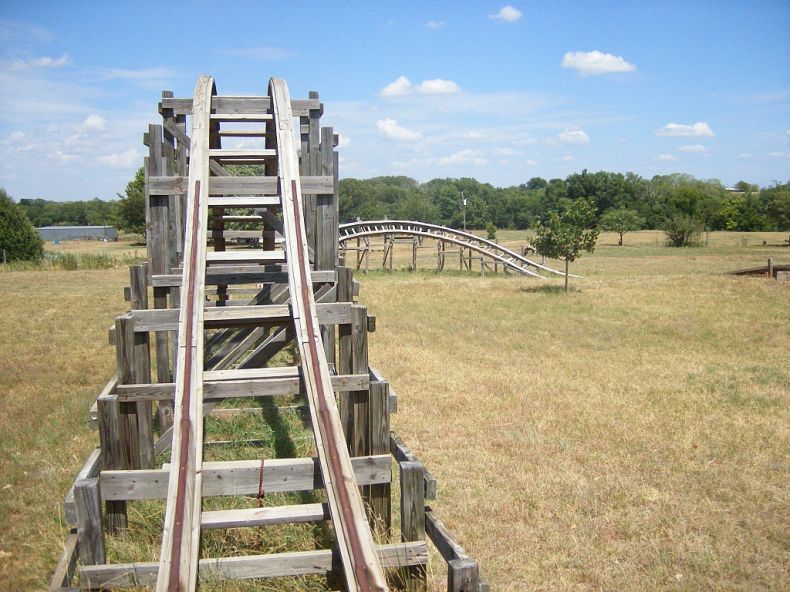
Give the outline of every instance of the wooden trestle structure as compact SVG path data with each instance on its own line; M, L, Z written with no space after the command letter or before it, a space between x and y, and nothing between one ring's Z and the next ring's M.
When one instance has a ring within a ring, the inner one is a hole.
M422 248L430 248L422 245L423 239L434 240L437 260L436 272L444 270L447 255L454 253L459 254L459 269L472 271L472 258L479 260L481 273L485 273L486 269L493 270L496 274L500 265L506 274L510 272L545 279L541 272L551 275L564 276L564 273L532 260L526 257L527 247L522 248L522 252L518 253L493 241L478 236L473 233L425 222L406 220L358 220L339 225L339 239L341 254L346 255L349 251L356 252L356 270L360 270L364 261L366 271L368 269L370 252L375 249L370 243L370 237L383 237L384 241L383 248L376 249L383 252L382 268L392 271L393 265L395 244L399 242L410 243L412 250L412 261L410 269L415 272L417 268L417 249ZM447 251L447 245L455 246L456 250ZM581 276L571 275L570 277L578 278Z
M336 141L332 128L320 128L322 106L315 92L306 100L290 100L284 80L271 79L267 95L251 97L217 96L212 77L199 78L193 99L177 99L165 91L160 106L163 124L150 126L144 140L150 151L145 163L148 263L130 268L129 311L116 319L109 341L116 347L117 371L97 399L91 414L98 428L100 446L90 455L65 499L65 515L71 529L50 590L91 589L155 586L157 590L194 590L200 581L325 575L328 585L352 591L425 588L428 553L426 533L447 563L448 591L488 590L477 566L424 502L435 497L436 481L388 426L398 400L386 380L368 364L367 338L376 321L356 302L352 270L338 265L338 187ZM240 401L259 402L277 395L301 395L305 398L316 458L258 458L204 462L204 417L253 413L256 408L238 407ZM282 523L322 523L330 545L273 554L209 557L201 556L201 533L209 529L269 528ZM128 504L144 500L165 500L159 561L108 562L108 541L129 529ZM315 503L264 505L265 492L314 491ZM393 532L392 469L396 464L399 478L399 533ZM221 496L239 498L233 509L203 510L204 500ZM253 248L229 248L232 240L252 240ZM240 146L222 148L235 137Z

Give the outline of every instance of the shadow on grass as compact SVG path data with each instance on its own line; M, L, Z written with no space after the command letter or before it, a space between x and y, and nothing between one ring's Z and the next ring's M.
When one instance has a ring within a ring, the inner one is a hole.
M565 293L564 286L544 285L538 286L519 287L519 292L530 293L562 294ZM568 293L581 291L577 288L569 286Z

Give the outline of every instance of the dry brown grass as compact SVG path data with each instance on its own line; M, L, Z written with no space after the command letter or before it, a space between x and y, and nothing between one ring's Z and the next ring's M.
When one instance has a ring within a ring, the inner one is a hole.
M586 275L567 296L555 290L560 282L425 273L363 276L361 299L378 318L378 331L371 336L371 361L390 379L400 398L400 409L392 425L439 479L439 499L432 505L482 567L494 590L787 589L790 578L788 479L788 292L790 284L720 275L720 271L759 264L768 258L790 261L788 249L753 247L721 234L708 248L676 250L657 246L649 233L626 235L626 248L608 247L605 236L596 254L582 258L571 270ZM63 539L62 498L97 436L86 424L87 409L113 370L115 356L106 342L106 328L124 305L125 270L58 272L11 272L0 274L0 296L4 304L0 332L0 589L37 590L45 586Z

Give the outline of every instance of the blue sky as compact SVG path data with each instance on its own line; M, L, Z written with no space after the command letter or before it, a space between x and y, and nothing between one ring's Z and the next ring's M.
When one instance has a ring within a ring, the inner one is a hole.
M191 96L198 74L213 74L220 94L264 94L269 76L285 78L295 99L317 89L326 106L323 121L341 135L341 176L409 175L421 181L437 177L474 177L501 187L521 183L532 177L563 177L582 170L632 171L647 177L677 172L718 179L728 186L742 179L765 186L790 178L790 2L777 2L446 2L45 2L4 0L0 6L0 182L15 199L37 197L56 200L115 198L143 161L142 133L159 118L155 107L164 88L183 98Z

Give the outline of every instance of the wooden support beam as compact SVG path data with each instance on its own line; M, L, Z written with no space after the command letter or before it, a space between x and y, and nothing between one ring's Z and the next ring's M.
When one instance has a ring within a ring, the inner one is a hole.
M74 489L76 482L97 477L101 469L101 448L95 448L89 455L83 466L77 475L75 482L68 491L64 503L64 512L67 523L73 525L77 524L77 518L74 497Z
M77 525L77 535L80 563L84 565L102 564L106 562L106 557L102 519L100 484L99 478L90 478L77 481L74 488L74 495Z
M325 550L290 552L267 555L201 559L199 563L201 579L208 582L247 579L288 577L314 575L326 575L337 568L339 560L334 550ZM79 571L82 589L97 588L120 588L146 586L152 586L157 580L159 566L155 563L135 563L95 566L82 566ZM427 548L424 542L413 542L378 546L376 550L381 565L390 568L426 564L428 560Z
M423 541L425 537L424 488L424 466L418 461L399 461L400 485L401 540L405 542L410 541ZM408 591L426 591L426 572L423 566L416 566L402 569L403 577Z
M76 528L73 528L66 537L62 554L59 560L49 584L49 592L62 592L72 588L71 583L76 571L78 558L77 541L78 536Z
M171 464L160 469L125 471L102 471L100 475L102 496L106 500L129 500L164 499L167 495ZM261 465L259 460L245 461L203 462L203 497L258 494L260 485ZM272 459L265 462L263 477L264 489L270 493L304 491L311 491L325 487L317 459L311 458L294 459ZM358 485L366 485L389 482L391 457L387 455L377 455L350 459Z
M99 433L102 466L102 470L117 470L126 468L122 451L121 438L120 405L117 395L104 391L97 399L97 421ZM105 505L107 526L110 534L116 534L127 526L127 510L125 501L107 501Z
M218 529L248 527L257 527L278 524L285 524L309 522L317 522L329 519L329 510L326 504L319 503L282 506L203 512L201 520L202 529Z
M462 590L466 592L490 592L490 585L479 573L479 568L476 562L472 560L441 521L435 515L430 506L425 506L425 523L426 533L436 547L442 557L448 563L448 590Z
M374 381L369 383L368 420L368 450L371 455L384 454L389 452L390 429L389 406L389 384L385 381ZM373 529L379 532L382 538L379 540L388 540L391 534L392 519L391 512L391 488L389 483L371 485L365 493L370 511L369 519Z
M390 445L390 452L397 462L419 462L402 440L395 432L391 432ZM437 482L433 475L428 470L424 468L425 481L424 486L424 491L425 499L430 500L436 499L437 491Z

